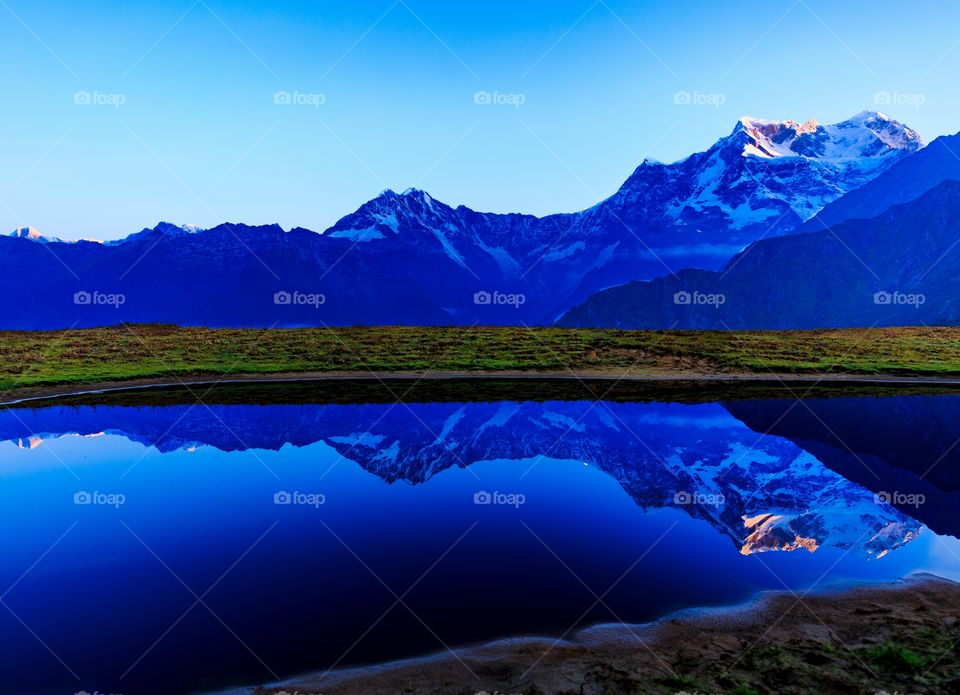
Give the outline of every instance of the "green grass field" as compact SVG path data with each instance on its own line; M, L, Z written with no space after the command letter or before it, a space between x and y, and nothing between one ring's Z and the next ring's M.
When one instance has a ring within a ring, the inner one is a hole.
M765 332L633 331L572 329L383 327L334 329L212 329L151 325L130 325L105 328L58 331L0 331L0 391L11 392L39 387L137 380L182 379L201 376L332 372L379 373L402 371L462 372L467 371L632 375L751 374L851 374L960 376L960 328L927 328Z

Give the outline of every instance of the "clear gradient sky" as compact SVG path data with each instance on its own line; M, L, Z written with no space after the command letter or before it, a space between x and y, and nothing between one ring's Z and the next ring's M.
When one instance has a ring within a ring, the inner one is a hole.
M62 238L117 238L162 220L211 226L226 220L322 230L385 188L423 187L437 199L485 211L543 213L584 209L613 192L645 156L670 162L707 147L744 116L837 122L865 109L879 109L917 129L927 140L960 130L960 4L935 0L819 0L707 1L583 0L455 2L432 0L273 1L255 0L0 0L2 156L0 160L0 231L28 225ZM498 93L501 103L475 104L476 92ZM275 103L275 93L284 91L297 103ZM689 92L691 104L675 103L677 92Z

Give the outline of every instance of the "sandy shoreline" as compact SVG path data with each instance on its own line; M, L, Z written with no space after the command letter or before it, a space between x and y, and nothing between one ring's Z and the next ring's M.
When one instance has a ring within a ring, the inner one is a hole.
M544 637L513 638L418 658L366 667L308 674L272 685L223 691L220 695L314 695L444 694L457 695L528 693L572 694L688 692L791 693L915 693L956 692L960 687L960 584L927 574L915 574L899 582L828 588L805 596L782 592L766 592L747 604L713 609L683 611L646 625L604 625L584 629L561 641Z
M413 371L371 372L332 371L298 373L256 374L228 377L221 376L197 377L182 379L173 377L31 387L12 390L1 396L0 406L11 406L58 398L141 391L173 387L210 387L222 385L269 384L350 381L382 382L399 381L501 380L506 381L542 380L546 381L650 383L667 382L749 384L853 384L887 386L960 386L960 379L930 376L835 374L745 373L724 373L710 374L684 371L629 373L609 371L544 372L526 371L445 371L417 372Z

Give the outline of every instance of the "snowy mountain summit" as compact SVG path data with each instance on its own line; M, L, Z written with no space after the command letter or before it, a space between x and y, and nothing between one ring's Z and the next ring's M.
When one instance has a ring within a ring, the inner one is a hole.
M747 117L741 118L733 133L745 132L752 141L744 149L744 156L756 156L769 158L798 156L836 162L858 159L880 160L898 150L916 151L924 144L916 132L881 113L865 111L841 123L824 126L812 119L802 124L792 120L780 121L771 121Z
M744 229L753 225L794 227L842 195L867 183L902 158L919 150L924 145L921 137L913 130L881 113L866 111L838 124L822 125L813 119L802 123L793 120L773 121L750 117L740 119L729 136L722 138L710 149L672 164L658 165L647 162L640 166L616 195L626 203L641 200L649 207L658 206L675 227L694 225L701 231L722 227Z
M27 226L28 227L20 227L9 234L10 237L26 239L40 243L45 243L60 242L60 239L53 237L47 237L43 235L35 228Z

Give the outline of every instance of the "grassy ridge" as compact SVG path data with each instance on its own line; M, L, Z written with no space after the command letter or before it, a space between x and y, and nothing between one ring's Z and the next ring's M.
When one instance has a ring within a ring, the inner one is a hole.
M463 371L508 371L678 375L767 373L794 374L960 375L960 328L857 329L822 331L728 332L675 331L661 332L577 329L380 327L335 329L213 329L150 325L128 325L105 328L58 331L0 331L0 391L8 391L44 386L144 379L181 378L212 375L320 372Z

